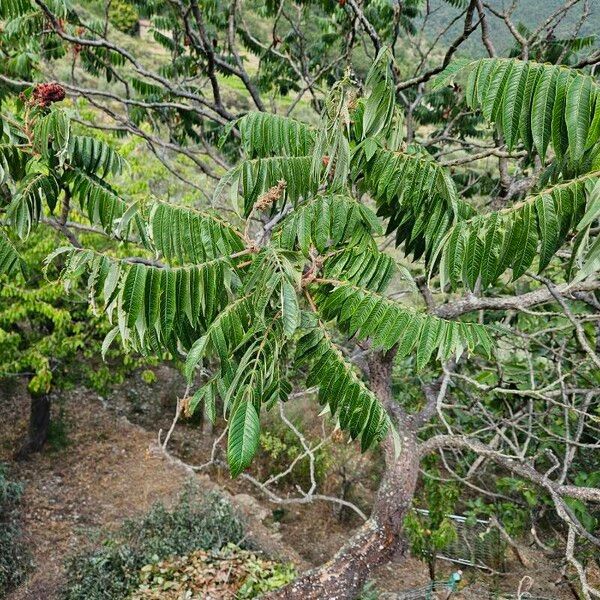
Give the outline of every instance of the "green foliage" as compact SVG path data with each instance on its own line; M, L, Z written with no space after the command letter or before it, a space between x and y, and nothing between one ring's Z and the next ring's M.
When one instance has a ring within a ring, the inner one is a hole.
M437 554L456 540L457 536L455 527L448 515L453 512L459 496L459 489L456 484L438 481L439 473L434 467L433 472L434 477L423 477L423 488L419 500L427 509L427 514L416 510L409 512L404 523L413 554L430 564L430 575L435 573L435 558Z
M481 109L485 118L495 123L511 150L520 143L530 152L536 152L544 160L550 146L554 151L554 161L544 174L538 189L521 202L496 212L475 215L458 221L441 240L441 280L455 285L459 282L472 290L478 282L484 287L494 283L506 269L511 268L515 279L519 278L538 257L538 271L542 271L567 238L576 231L580 232L577 258L585 265L580 278L590 275L598 259L598 246L588 244L589 223L598 216L596 183L600 174L596 163L600 147L600 109L598 84L589 76L570 68L509 59L484 59L478 61L455 64L439 82L445 83L464 70L468 75L465 93L468 106Z
M174 555L183 555L200 549L217 551L230 543L243 543L243 525L227 501L215 493L206 494L203 498L195 488L189 487L182 495L178 503L171 511L158 504L144 517L126 522L119 532L105 540L102 547L90 553L74 556L67 561L67 581L61 596L66 600L88 600L123 599L138 586L139 571L143 566Z
M429 361L434 351L437 350L437 359L446 360L451 356L460 356L465 349L471 352L480 346L484 352L490 353L492 343L485 328L477 324L448 321L410 310L375 292L357 287L351 284L345 284L321 293L317 299L321 311L325 318L337 318L338 327L350 337L361 339L370 338L375 346L386 351L398 345L398 357L402 358L416 351L417 368L422 369Z
M271 157L250 159L243 161L226 174L221 180L214 194L215 200L219 197L225 187L230 186L230 192L235 200L239 194L241 212L246 216L250 215L260 197L274 187L281 181L286 181L285 191L283 199L295 205L300 201L307 198L316 192L318 183L311 178L312 156L273 156Z
M0 463L0 593L2 597L23 582L32 565L29 553L21 538L22 533L19 521L19 511L23 489L21 485L8 479L5 466Z
M19 278L9 281L6 277L0 287L0 369L4 375L9 374L30 373L29 388L32 393L44 393L49 391L55 377L56 361L63 361L73 356L83 344L83 314L88 313L85 308L78 314L73 305L65 296L61 284L44 281L39 270L39 260L53 247L53 236L45 237L37 234L30 242L30 246L25 256L31 261L28 270L30 274L29 285Z
M174 207L164 203L156 203L152 208L149 218L149 230L156 249L167 260L175 260L182 264L196 264L214 260L240 251L244 248L240 233L234 228L216 215L207 213L203 213L186 208Z
M318 195L300 206L295 212L278 227L275 235L283 248L290 250L298 248L307 256L312 246L322 254L331 246L335 247L344 239L349 246L355 246L362 242L368 244L370 240L370 235L380 233L381 226L372 210L367 206L358 202L352 198L340 195Z
M525 198L522 202L496 212L475 216L468 220L459 222L451 228L444 239L440 253L440 279L442 287L448 282L455 288L459 283L472 290L478 281L484 289L494 283L508 268L512 268L512 279L516 280L530 268L536 258L538 262L538 273L547 267L551 259L567 238L579 225L590 199L600 170L566 182L546 188Z
M360 173L364 175L364 185L377 202L379 215L389 219L387 233L395 232L397 245L404 243L405 253L417 259L424 255L429 260L439 246L450 225L456 220L460 209L456 188L448 171L440 166L418 147L409 147L406 152L395 152L385 149L376 149L370 158L365 148L364 160L366 164L360 166Z
M65 111L54 106L47 108L37 100L30 90L28 99L23 106L4 127L0 139L0 147L9 148L1 153L0 178L10 191L10 201L6 209L6 220L20 238L26 239L45 213L53 214L60 202L62 209L69 206L72 199L76 199L91 225L100 225L108 232L112 232L115 222L123 217L126 209L125 203L105 179L109 175L120 174L125 162L108 144L96 138L78 135L71 131L70 119ZM4 234L0 239L0 254L3 270L15 267L14 249L7 242ZM126 236L129 232L128 227L122 223L118 231ZM27 127L33 127L31 139L27 137ZM23 142L17 150L14 146L16 140Z
M132 35L139 33L139 15L134 5L123 0L112 0L110 5L109 14L109 19L112 25L122 32Z
M297 120L264 113L249 113L231 125L239 130L243 149L248 158L266 158L272 156L279 156L300 157L310 155L314 147L315 139L315 131L305 124Z
M119 380L124 374L140 364L139 359L124 357L121 351L112 351L107 356L111 366L104 369L97 365L103 339L108 330L103 318L93 315L82 298L66 295L62 283L52 279L56 274L52 267L47 271L48 279L42 273L42 261L57 245L56 234L44 226L36 230L23 247L23 261L28 278L0 276L0 378L22 374L29 379L29 390L33 393L47 393L54 387L63 387L76 380L82 381L103 393L109 384ZM58 438L64 437L60 431L56 430ZM76 360L82 357L86 360Z
M260 597L267 592L275 590L293 581L297 575L296 571L292 565L288 564L275 564L266 569L260 561L252 561L245 564L250 572L244 583L237 593L237 597L241 599L247 599Z
M487 119L496 124L504 136L509 150L521 141L529 151L535 150L543 160L546 156L548 147L552 146L559 162L564 160L570 168L581 168L591 163L598 154L597 143L600 137L600 106L597 102L600 90L599 86L591 76L566 67L509 59L494 58L472 62L463 67L468 76L465 92L468 106L475 108L480 108Z
M319 402L327 405L332 416L337 416L341 428L349 431L352 439L360 438L363 451L371 445L381 440L387 432L389 424L389 417L376 396L361 379L345 359L341 351L333 342L322 325L317 325L299 340L296 353L296 359L300 364L309 363L308 386L319 385Z
M386 351L396 347L400 358L411 355L419 371L433 359L445 361L466 351L490 353L492 343L485 325L444 320L403 305L385 293L399 271L394 258L377 246L382 226L362 194L366 190L407 256L424 257L433 278L439 266L441 284L470 289L492 285L510 267L516 280L536 261L541 272L572 233L579 231L580 259L572 263L589 274L598 257L585 258L598 208L594 185L598 174L587 167L597 148L594 118L581 116L581 128L565 121L566 138L557 141L541 127L537 110L524 110L520 93L511 93L513 78L525 72L519 62L480 61L461 67L477 74L467 86L467 102L481 107L485 118L496 123L501 109L509 124L515 110L519 115L518 142L529 136L542 155L547 141L571 156L565 165L542 177L539 189L519 203L497 212L481 213L461 199L450 173L416 143L404 148L400 141L389 52L383 49L371 69L361 99L348 77L335 84L325 100L321 124L312 128L292 119L263 113L246 115L235 123L245 158L222 178L212 198L215 204L228 192L237 211L232 224L211 213L155 201L126 203L110 184L123 162L108 144L78 135L60 110L26 101L10 122L11 136L24 140L9 165L8 184L14 191L7 213L9 227L25 238L36 222L72 197L80 200L81 216L108 235L131 243L130 256L120 256L113 248L56 248L47 261L62 266L62 277L70 287L84 281L93 308L107 315L113 326L103 343L103 354L118 335L125 347L147 355L167 352L186 361L186 373L191 382L197 368L208 374L189 402L190 413L202 404L212 420L219 403L229 424L228 458L233 476L248 466L259 444L261 412L288 398L294 377L307 375L307 384L319 386L319 401L364 451L383 438L389 429L388 413L341 349L337 336L370 341L374 348ZM589 88L590 102L597 102L588 80L568 71L565 101ZM269 224L270 229L256 239L251 238L253 219ZM26 141L24 121L34 123L31 148ZM533 104L542 92L526 77ZM541 79L547 77L545 66L532 66Z

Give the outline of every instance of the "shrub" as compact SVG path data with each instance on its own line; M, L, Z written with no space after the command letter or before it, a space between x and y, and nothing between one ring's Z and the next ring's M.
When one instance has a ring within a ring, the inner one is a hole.
M0 597L4 597L11 589L19 585L25 578L31 566L31 559L26 547L21 540L21 529L19 524L18 513L22 495L22 485L7 479L5 466L0 465Z
M109 11L109 19L112 25L118 30L130 35L137 35L139 32L139 16L138 12L134 6L122 0L112 0Z
M218 551L229 543L241 544L244 532L242 523L229 503L217 493L201 495L190 485L182 495L178 503L172 510L168 510L162 505L157 505L146 515L140 519L127 521L117 533L105 540L101 547L91 552L75 556L67 561L67 581L62 593L63 600L120 600L127 597L139 585L139 574L142 567L174 555L184 555L197 550Z

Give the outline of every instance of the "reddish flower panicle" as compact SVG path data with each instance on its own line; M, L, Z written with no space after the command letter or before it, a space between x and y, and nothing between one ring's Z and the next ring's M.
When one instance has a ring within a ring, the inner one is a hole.
M64 88L60 85L56 83L43 83L36 86L33 91L33 102L42 107L46 107L55 102L58 102L64 99L66 94Z

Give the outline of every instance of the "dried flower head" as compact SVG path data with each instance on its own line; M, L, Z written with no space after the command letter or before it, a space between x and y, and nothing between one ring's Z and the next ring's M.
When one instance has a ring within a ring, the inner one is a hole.
M187 397L186 397L181 400L180 408L185 418L191 418L192 414L193 414L191 410L191 398Z
M264 194L259 198L255 204L255 208L259 210L263 210L269 207L274 203L281 198L286 187L287 183L284 179L280 179L276 185L272 187Z

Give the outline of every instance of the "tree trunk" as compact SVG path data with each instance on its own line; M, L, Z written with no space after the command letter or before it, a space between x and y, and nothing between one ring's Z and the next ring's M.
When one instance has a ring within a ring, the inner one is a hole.
M49 430L51 401L49 394L31 394L31 403L28 434L27 438L21 447L16 453L15 458L19 460L25 459L32 453L41 451L47 439Z
M419 456L416 437L407 427L401 427L401 448L397 457L391 436L384 442L385 460L385 471L370 518L336 554L332 559L323 565L307 572L290 584L265 596L268 600L351 600L357 596L374 568L389 561L401 547L403 520L410 507L417 483L419 468ZM395 412L392 405L391 384L391 368L392 356L380 357L369 364L371 387L391 413Z
M374 568L389 561L401 545L401 537L403 520L411 504L417 482L419 462L416 444L411 435L404 437L400 455L394 461L394 450L390 439L386 443L386 457L391 456L393 462L386 466L384 477L370 518L338 552L329 562L304 574L291 584L266 596L269 600L350 600L357 596Z

